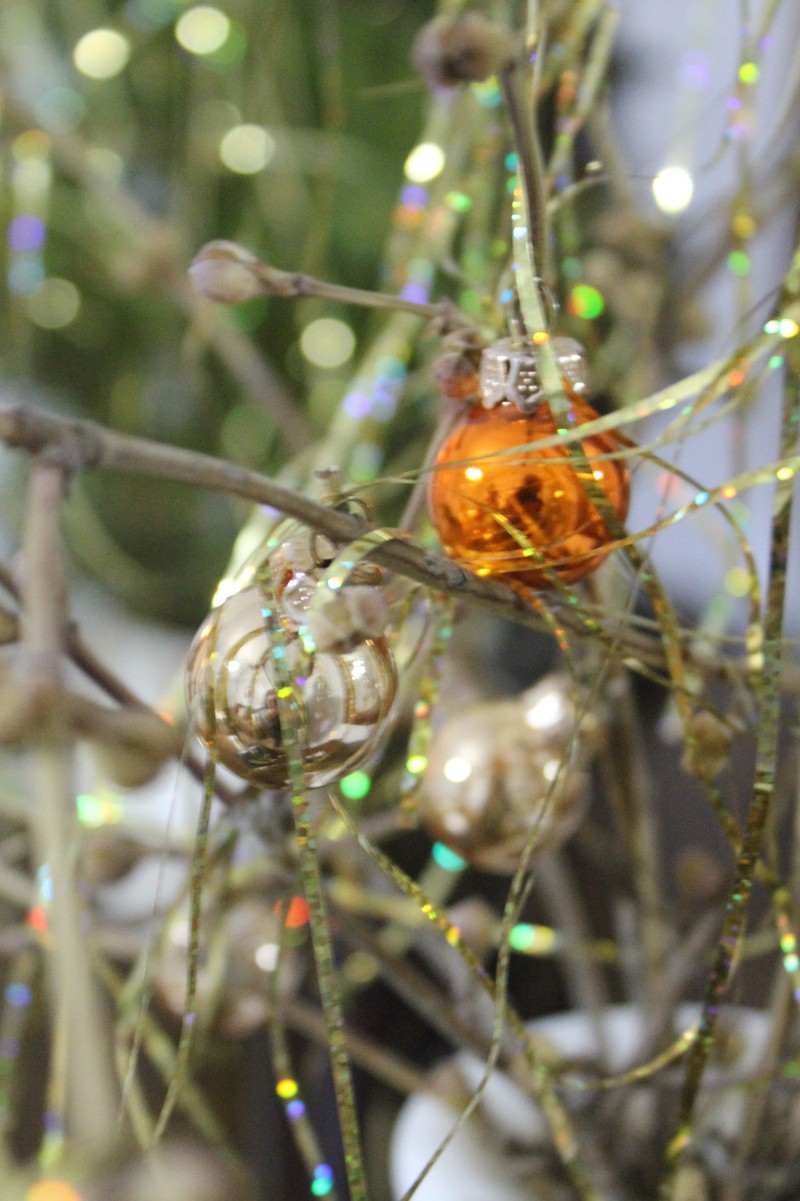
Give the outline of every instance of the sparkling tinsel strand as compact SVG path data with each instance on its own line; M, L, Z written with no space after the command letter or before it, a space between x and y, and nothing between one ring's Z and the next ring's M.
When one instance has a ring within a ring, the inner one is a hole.
M223 1145L228 1137L212 1111L202 1090L191 1078L186 1077L178 1094L176 1103L200 1135L216 1145ZM168 1087L175 1075L176 1067L176 1048L173 1041L149 1012L143 1010L137 1017L137 1023L142 1024L141 1045L150 1062ZM96 961L97 971L119 1008L124 1012L126 1007L126 986L117 972L106 959L98 957ZM119 1038L124 1034L124 1028L117 1032Z
M414 707L403 778L400 787L399 804L403 823L408 826L416 824L418 810L417 797L427 764L427 757L432 735L432 716L440 691L444 656L452 634L454 604L450 598L441 598L438 605L437 624L435 634L428 652Z
M662 1196L671 1197L675 1175L690 1141L694 1110L702 1079L711 1052L719 1007L728 991L745 925L762 838L770 815L775 777L779 731L780 685L782 646L781 637L786 587L789 529L794 487L790 479L778 481L774 501L763 645L759 655L760 679L755 681L760 705L753 797L726 907L721 936L709 976L700 1019L698 1037L689 1054L676 1129L667 1151L667 1170ZM796 443L798 414L800 410L800 381L793 371L786 382L781 434L781 449L784 454Z
M571 1117L558 1095L548 1067L542 1062L528 1036L523 1022L511 1004L507 1002L501 1007L503 1016L519 1042L525 1056L531 1090L540 1104L552 1138L554 1148L582 1201L602 1201L602 1195L588 1174L580 1158L580 1149ZM495 985L483 965L468 945L463 942L457 929L411 877L367 839L335 796L331 796L331 802L343 823L368 856L395 884L402 893L414 900L428 920L440 930L447 943L454 948L471 970L475 978L492 1000L496 1002ZM408 1201L412 1192L434 1164L433 1159L401 1201Z
M327 1031L332 1074L351 1201L368 1201L352 1075L344 1035L344 1017L337 981L312 818L304 772L304 743L300 723L295 688L286 660L284 632L278 611L267 561L259 571L258 582L262 597L262 617L272 648L272 662L282 743L286 754L292 795L292 809L305 897L309 907L309 919L318 982Z
M277 992L282 960L286 945L289 898L287 894L281 905L278 959L269 981L268 1006L272 1014L269 1026L270 1046L275 1082L275 1091L282 1103L292 1136L303 1161L314 1196L325 1196L331 1201L337 1201L337 1192L329 1166L325 1163L318 1140L301 1093L300 1084L294 1071L284 1022L281 1015Z
M198 818L190 881L189 941L187 955L186 1006L177 1049L174 1069L153 1135L153 1143L158 1144L169 1121L185 1079L189 1072L189 1061L196 1033L196 1009L199 948L202 918L202 895L207 863L211 811L215 793L216 764L210 758L206 766L204 795Z
M559 434L577 426L552 346L539 278L544 272L541 256L548 243L543 223L545 219L545 187L541 157L532 123L527 119L514 75L506 73L503 80L503 90L520 161L512 211L512 233L514 268L518 296L527 331L533 343L543 385ZM687 693L685 670L677 617L664 588L626 531L592 472L580 441L566 446L569 459L594 507L599 513L611 538L625 548L629 559L651 601L660 627L670 678L677 692L675 703L687 730L691 709ZM639 880L647 880L648 914L643 941L646 996L657 996L658 981L663 972L665 949L661 922L655 917L665 911L660 893L654 840L637 840L637 846L648 853L648 862L640 864ZM641 807L641 798L635 798L640 831L650 827L650 818Z

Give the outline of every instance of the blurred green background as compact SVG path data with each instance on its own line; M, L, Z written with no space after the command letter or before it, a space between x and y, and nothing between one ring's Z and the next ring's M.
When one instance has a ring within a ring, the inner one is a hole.
M277 266L360 287L379 287L385 245L407 154L417 136L427 98L408 65L410 40L434 6L417 0L350 0L334 6L322 0L231 1L220 8L165 0L77 3L72 0L5 0L0 11L3 110L2 141L3 302L0 347L4 396L99 420L114 428L220 455L273 475L320 435L338 404L370 314L320 302L258 301L229 310L198 303L187 288L186 268L199 247L212 238L233 238ZM192 623L201 617L246 511L227 499L158 481L87 472L74 482L68 512L68 537L75 560L141 612L170 621ZM325 364L309 359L298 343L303 329L321 315L342 323L317 334L333 344ZM11 476L24 468L14 457Z

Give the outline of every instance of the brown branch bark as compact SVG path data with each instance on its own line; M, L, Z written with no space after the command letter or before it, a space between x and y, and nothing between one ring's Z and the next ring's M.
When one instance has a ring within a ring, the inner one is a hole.
M0 404L0 442L33 455L54 447L71 470L88 469L113 470L167 479L233 495L260 504L268 505L342 544L360 538L371 528L363 519L321 504L248 469L208 455L113 431L93 422L60 417L43 410L23 406ZM371 556L376 562L433 590L461 599L493 615L542 631L550 628L523 596L497 580L479 577L445 557L419 545L398 532L398 538L375 547ZM633 629L613 633L629 669L655 674L665 670L665 654L658 637ZM732 657L713 664L693 658L687 647L687 660L705 675L735 675L746 666ZM558 621L574 636L591 636L575 613L559 606Z
M361 518L326 507L257 473L213 457L109 430L95 423L59 417L45 411L17 405L0 405L0 440L8 446L33 454L55 447L72 470L91 468L154 476L219 491L270 506L341 543L353 541L371 528ZM467 599L492 613L538 629L544 628L542 621L523 597L503 584L478 577L449 560L400 537L375 549L373 560L436 591Z

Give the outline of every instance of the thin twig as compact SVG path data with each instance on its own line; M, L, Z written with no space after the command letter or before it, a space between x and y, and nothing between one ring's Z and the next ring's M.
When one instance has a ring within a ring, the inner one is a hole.
M190 278L199 295L224 303L230 303L258 297L280 297L290 299L319 298L378 310L407 313L436 322L438 331L444 333L463 328L475 328L475 322L446 298L437 302L418 302L401 296L330 283L302 273L283 271L259 260L243 247L225 240L215 240L202 247L190 266Z

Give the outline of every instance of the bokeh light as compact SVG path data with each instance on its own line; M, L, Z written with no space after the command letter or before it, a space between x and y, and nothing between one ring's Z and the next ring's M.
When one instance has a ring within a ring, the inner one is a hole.
M445 163L445 154L442 148L437 144L428 142L418 144L410 153L405 162L404 169L406 177L414 183L425 183L437 177L441 172Z
M80 294L76 286L68 280L54 277L46 280L25 299L29 317L34 324L46 329L60 329L70 324L78 314L80 307Z
M448 871L458 871L463 870L466 866L466 861L449 847L442 843L436 842L432 849L432 857L437 865Z
M652 184L652 190L657 205L664 212L670 214L676 214L686 209L690 203L694 192L694 183L691 175L683 166L665 166L655 177Z
M76 128L84 118L87 110L84 98L76 89L68 87L52 87L45 91L36 103L34 111L37 119L44 128L55 133L67 133Z
M228 37L231 26L230 19L220 10L210 5L199 5L189 9L176 21L175 32L176 41L185 49L198 56L212 54L223 46Z
M231 128L222 138L219 149L220 159L229 170L239 174L254 174L264 169L270 161L275 151L275 141L271 134L263 127L255 124L244 123Z
M472 773L472 765L468 760L462 757L455 757L448 760L445 764L443 770L444 776L450 781L456 783L464 782Z
M73 51L73 61L78 71L89 78L97 80L107 80L119 74L127 65L130 55L130 45L128 39L114 29L98 28L87 33L76 44Z
M750 257L746 252L739 250L734 250L728 255L727 262L728 267L732 274L742 277L749 275L751 267Z
M362 799L369 793L371 786L371 781L369 775L362 771L356 771L344 776L339 785L341 793L348 799L353 800L358 800Z
M98 146L86 148L86 160L89 166L103 178L114 185L119 185L122 180L125 170L125 162L121 155L112 149Z
M255 962L259 969L265 972L271 972L275 970L279 959L280 949L279 944L273 943L264 943L257 948L254 954Z
M583 284L578 284L571 290L567 302L568 311L573 315L588 320L596 318L602 314L605 308L605 302L601 293L591 285Z
M70 1184L64 1181L54 1180L42 1180L32 1185L28 1190L25 1197L25 1201L83 1201L82 1194Z
M323 317L310 322L304 329L300 338L300 349L305 359L315 366L323 368L335 368L344 364L352 357L356 343L355 336L349 325L337 318Z
M46 277L45 267L38 256L26 255L9 264L7 276L7 284L10 291L16 296L28 296L40 288Z
M98 796L91 794L79 794L76 798L76 810L78 818L82 825L92 828L97 828L119 822L123 814L122 804L118 799L112 796Z
M39 250L44 244L46 233L45 222L39 217L32 214L20 214L10 222L7 232L7 239L10 247L19 253L29 253Z

